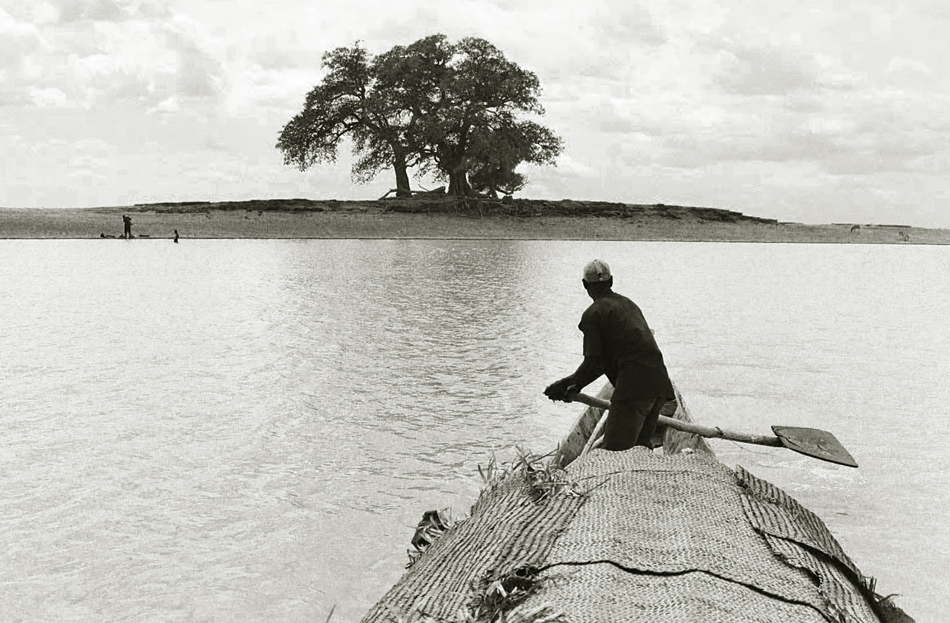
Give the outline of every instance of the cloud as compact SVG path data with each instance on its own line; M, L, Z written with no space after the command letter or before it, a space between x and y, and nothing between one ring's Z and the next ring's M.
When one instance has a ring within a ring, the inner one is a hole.
M0 102L8 104L78 107L90 107L130 101L153 107L173 96L184 102L188 98L211 100L221 89L222 64L214 42L199 24L161 3L132 0L58 0L37 5L30 10L22 3L14 4L12 13L0 12L0 33L12 34L0 48L0 59L4 60L5 75L0 90ZM63 97L48 97L55 92L61 93Z
M280 36L274 33L252 34L242 42L248 64L267 70L293 70L301 68L316 70L321 66L323 51L313 50L301 41L297 33L293 31L285 36Z
M25 55L31 54L47 45L39 30L35 25L16 20L11 14L0 8L0 69L6 71L18 64Z
M557 158L557 171L559 175L578 177L590 177L595 175L595 171L589 166L577 160L569 155L563 155ZM536 171L539 168L535 167Z
M903 56L893 56L883 71L889 74L915 74L927 77L931 76L935 73L926 63L917 59L908 58Z
M567 141L559 167L528 167L530 195L730 205L754 214L763 200L776 210L839 200L850 193L856 201L937 202L907 191L928 179L942 196L950 154L950 125L944 112L950 105L950 73L944 72L949 6L943 0L911 0L898 6L887 0L835 3L808 0L761 3L751 12L735 0L633 0L446 0L437 4L414 0L384 3L377 0L271 0L0 0L0 127L22 136L16 151L41 172L16 182L44 194L50 178L68 177L68 168L51 177L47 158L23 153L24 146L56 136L66 142L44 150L63 166L75 154L77 171L112 171L93 196L76 182L59 195L64 203L115 203L110 186L133 180L115 196L139 197L142 187L157 198L205 196L219 175L235 198L284 189L296 194L316 179L320 195L373 195L373 187L352 187L346 165L315 167L305 175L282 165L274 144L279 129L300 107L306 93L320 80L322 53L360 40L374 54L440 31L454 41L466 36L486 37L515 62L539 75L547 114L540 120ZM106 154L78 141L96 137L116 147ZM388 189L388 172L376 181Z
M722 68L715 81L723 91L731 94L749 96L778 95L787 95L801 90L805 91L815 89L819 82L819 74L817 64L814 59L796 50L774 47L754 47L729 44L723 51Z
M503 17L510 23L519 24L520 28L512 32L509 41L502 38L499 46L529 50L523 55L538 64L538 71L555 81L567 82L577 78L627 82L633 76L655 64L659 58L656 49L668 44L664 26L645 6L637 2L619 3L602 0L589 2L562 2L556 7L548 6L531 12L508 14ZM539 44L546 51L538 55Z
M107 21L120 20L125 16L125 12L115 0L58 0L52 4L58 10L58 23L65 24L88 20Z
M264 25L229 49L228 98L230 111L246 111L256 105L278 108L280 99L297 107L305 93L319 80L322 54L338 46L349 46L359 39L373 55L435 33L445 33L453 42L467 36L487 37L512 60L541 75L544 87L559 79L598 79L629 66L631 50L662 44L665 39L651 13L636 3L617 5L607 0L582 3L555 0L551 2L532 0L518 2L459 0L448 0L437 7L420 2L380 4L374 0L352 0L346 3L334 2L316 5L283 4L297 17L292 24L272 22L273 16L261 16ZM314 28L323 36L313 37Z
M736 14L714 12L697 21L678 19L675 9L661 9L653 19L664 38L653 45L627 49L627 58L601 59L603 70L578 80L556 73L546 92L555 102L547 106L554 126L572 129L567 149L576 155L579 141L603 144L602 167L621 172L656 165L683 174L698 175L723 165L811 167L830 177L849 177L912 172L935 168L950 141L950 124L941 122L948 100L947 82L916 56L888 53L871 62L866 54L838 53L838 38L801 34L801 15L790 21L786 33L764 29L754 20L733 19ZM834 11L820 14L827 22L812 24L813 31L844 23L845 15ZM871 11L860 19L883 33L889 26ZM865 42L864 48L874 50L873 42ZM591 60L577 59L575 67Z
M592 20L592 28L600 31L609 42L623 43L629 46L659 46L668 42L668 38L648 8L636 2L618 4L604 1L599 3L592 3L587 6L596 7Z
M829 175L870 175L888 172L903 172L913 170L918 160L937 156L946 148L939 136L922 129L915 129L905 120L886 119L889 115L887 106L875 110L869 105L858 117L845 111L825 110L820 114L776 116L770 124L766 119L749 116L744 123L719 128L716 133L686 132L671 134L659 141L664 150L656 160L665 166L677 169L701 169L726 163L812 164Z
M149 108L146 112L150 114L155 113L172 113L177 112L181 109L179 103L176 97L172 96L163 100L155 106Z
M40 108L61 107L65 106L67 102L67 96L60 90L53 87L48 87L44 88L29 88L29 98Z

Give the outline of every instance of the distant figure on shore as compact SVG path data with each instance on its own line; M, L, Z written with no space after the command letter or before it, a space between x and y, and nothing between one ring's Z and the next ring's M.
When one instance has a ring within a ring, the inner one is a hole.
M127 215L123 215L122 217L124 225L124 229L123 236L124 238L128 239L132 237L131 230L132 219Z
M854 233L856 231L860 230L860 225L853 225L850 230L850 233Z
M173 241L174 243L178 243L179 241L179 234L177 229L175 229L174 232L174 237Z

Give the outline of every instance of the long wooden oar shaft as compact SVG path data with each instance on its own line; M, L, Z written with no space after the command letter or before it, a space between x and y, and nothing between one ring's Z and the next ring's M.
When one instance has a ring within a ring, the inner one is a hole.
M660 415L657 423L674 429L708 438L717 438L766 446L781 447L785 446L777 436L759 435L724 430L718 427L712 427L684 421ZM610 402L605 400L581 393L573 393L568 396L569 401L581 402L590 406L606 410L610 409Z

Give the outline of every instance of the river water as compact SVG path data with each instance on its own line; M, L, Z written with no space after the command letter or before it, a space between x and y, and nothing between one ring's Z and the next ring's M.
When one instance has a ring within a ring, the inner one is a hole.
M547 401L540 391L580 363L579 316L589 301L579 283L582 264L596 256L611 263L616 289L640 303L695 420L765 434L771 423L831 429L862 466L856 470L824 463L784 450L714 443L726 465L739 464L785 489L822 517L860 568L919 621L940 621L949 609L950 513L950 385L950 247L616 242L272 240L0 241L0 621L323 621L335 604L334 621L357 621L402 574L411 532L424 510L447 507L462 517L481 489L477 466L512 458L515 446L541 453L551 450L579 413L580 407Z

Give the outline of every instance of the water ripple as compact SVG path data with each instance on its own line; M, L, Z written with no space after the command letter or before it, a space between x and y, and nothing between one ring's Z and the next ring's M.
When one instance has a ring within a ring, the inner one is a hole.
M7 241L0 245L0 429L0 612L5 620L321 621L335 602L340 620L356 620L401 573L408 539L422 511L447 505L464 514L480 487L477 465L512 457L516 444L541 452L551 449L578 411L543 398L543 386L573 370L581 358L577 319L588 302L578 283L578 267L593 256L605 257L615 269L617 289L638 301L655 330L672 372L698 418L752 431L775 423L832 428L860 459L862 471L847 471L772 451L721 444L720 455L786 487L827 520L862 567L888 591L907 595L916 614L941 605L919 597L936 595L949 577L915 552L927 551L940 560L950 557L950 539L933 508L950 508L945 418L928 418L948 404L948 258L946 249L772 245L390 241L134 241ZM886 440L932 431L911 450Z

